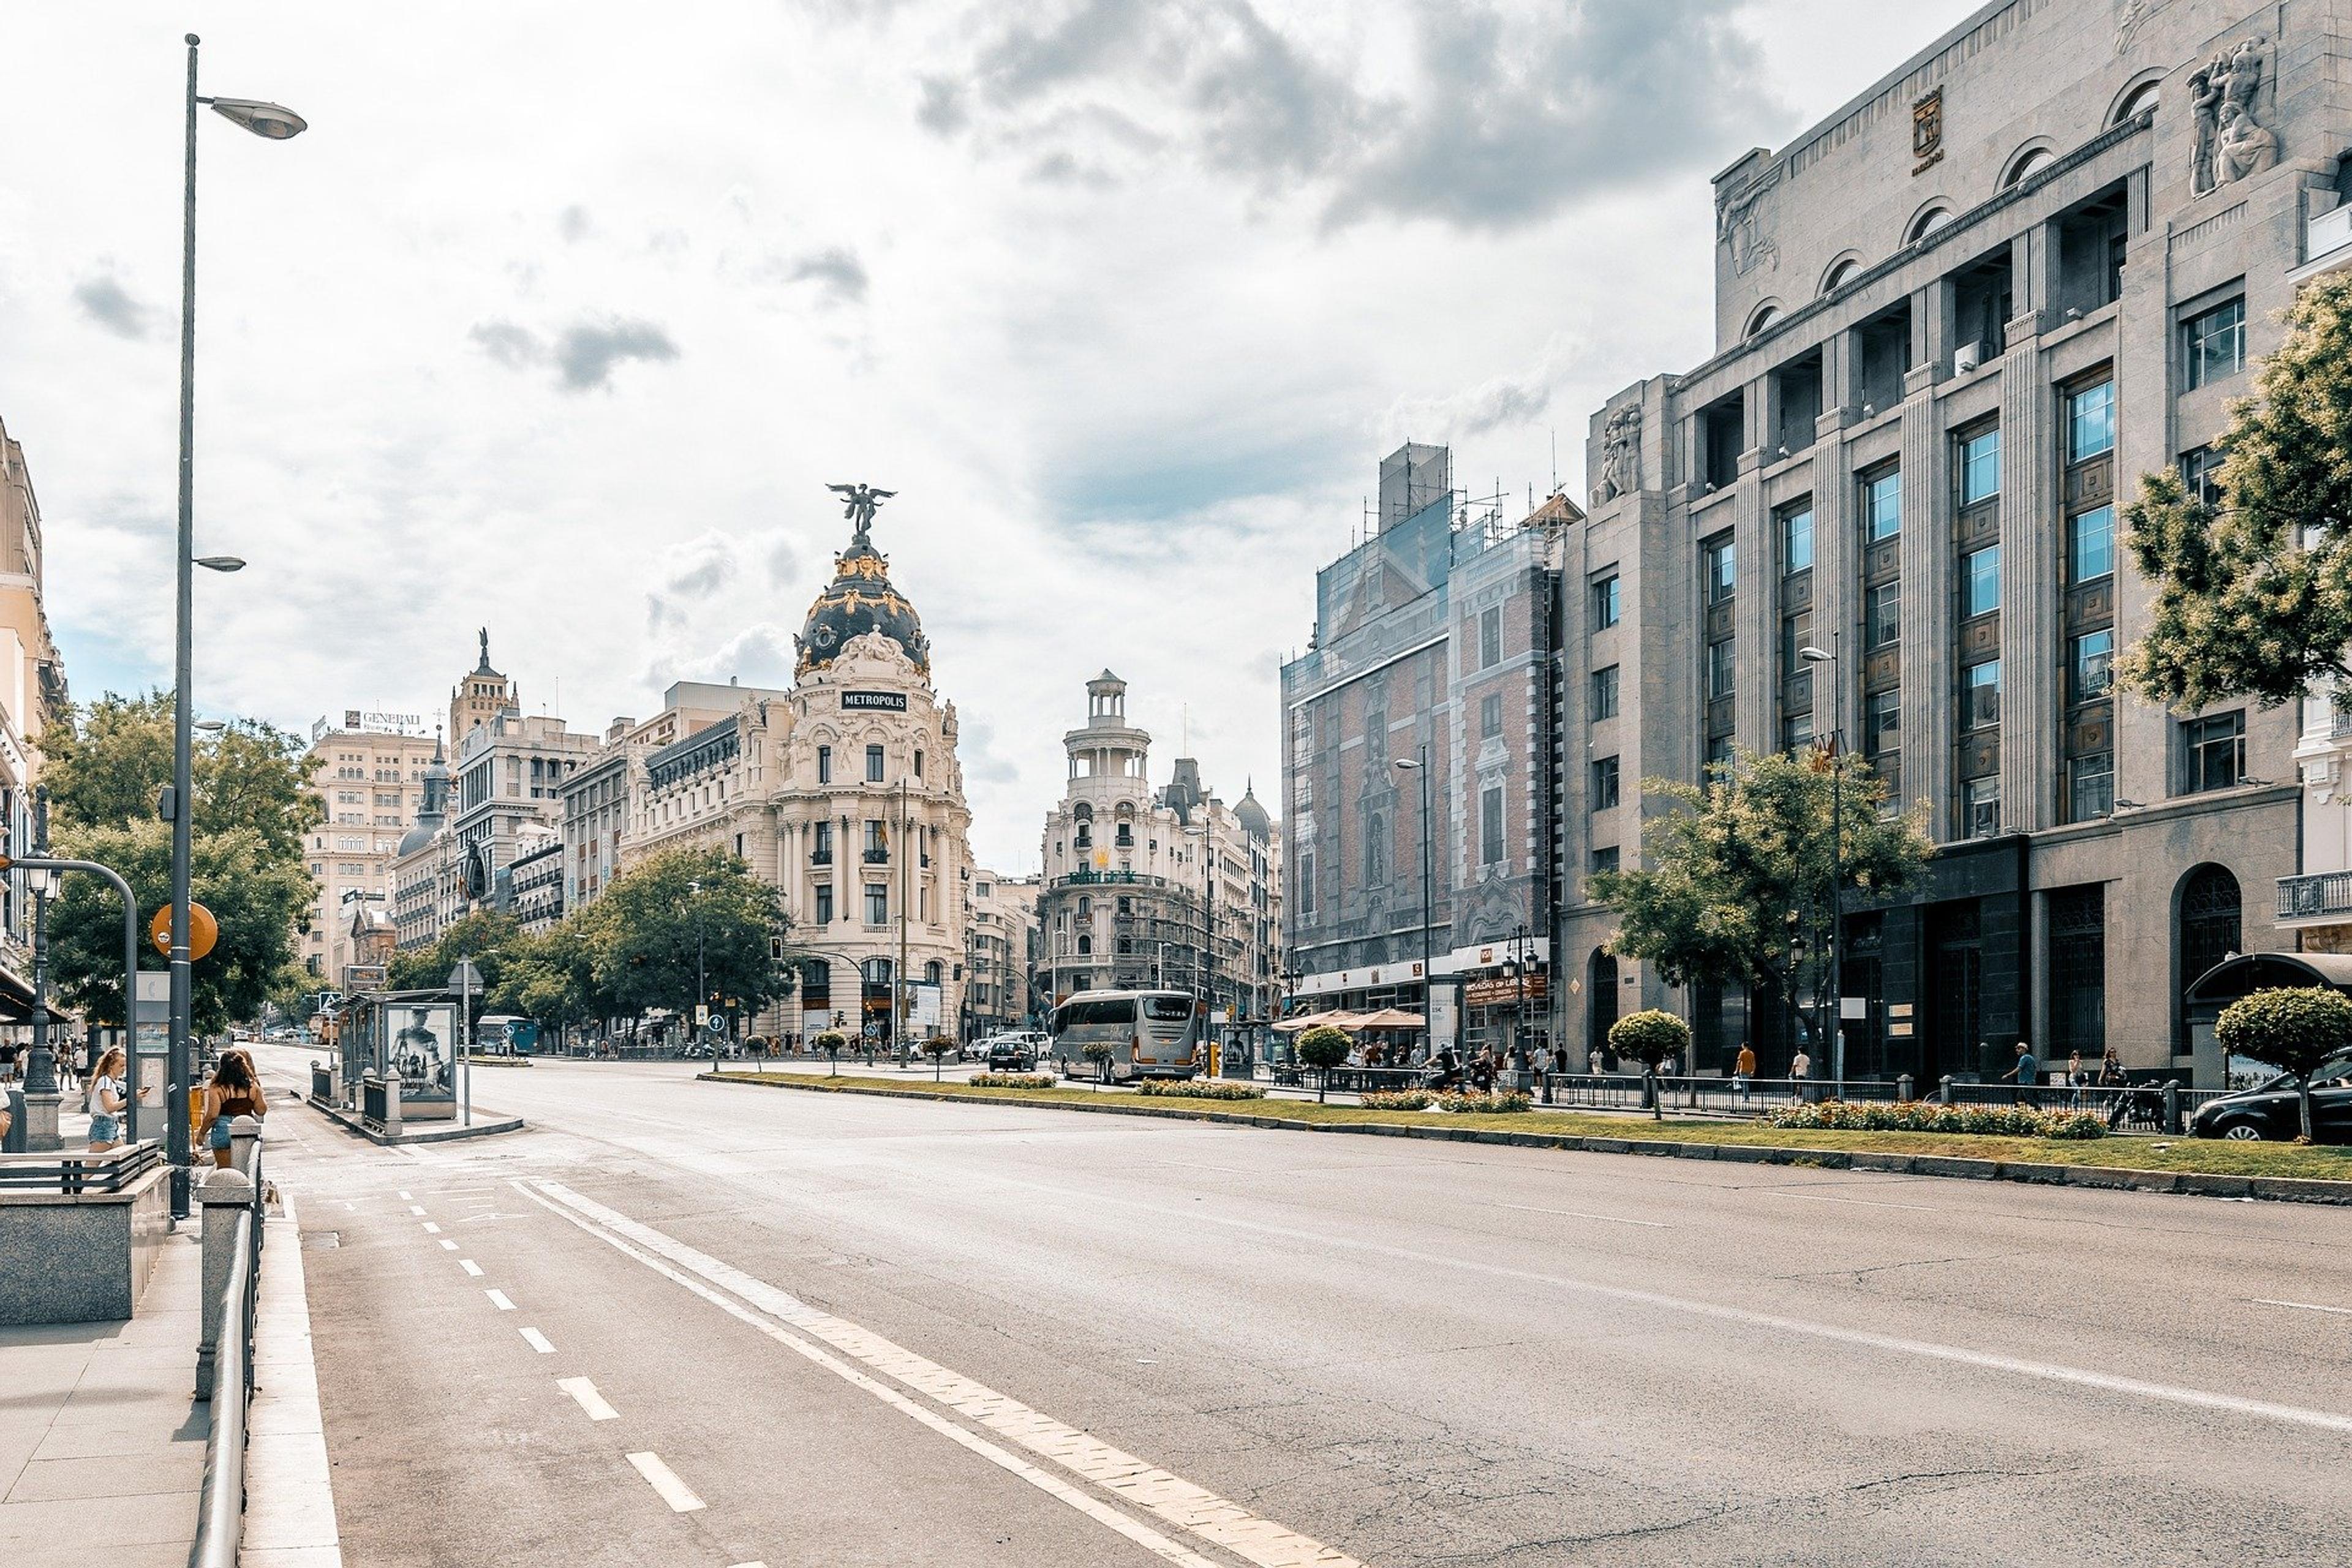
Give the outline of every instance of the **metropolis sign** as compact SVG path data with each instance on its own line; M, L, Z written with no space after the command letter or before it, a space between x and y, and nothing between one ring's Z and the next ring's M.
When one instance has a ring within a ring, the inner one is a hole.
M884 711L905 712L908 707L908 700L905 694L897 692L845 690L841 694L841 707L843 711Z

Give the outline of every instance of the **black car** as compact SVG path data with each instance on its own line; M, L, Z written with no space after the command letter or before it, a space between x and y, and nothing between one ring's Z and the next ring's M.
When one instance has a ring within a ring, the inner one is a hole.
M1009 1038L1000 1038L988 1043L985 1065L990 1071L1008 1070L1024 1071L1034 1068L1037 1060L1034 1050L1022 1041Z
M2301 1135L2301 1120L2297 1079L2291 1074L2279 1074L2257 1087L2218 1097L2200 1108L2189 1120L2189 1131L2197 1136L2225 1139L2292 1141ZM2315 1142L2325 1144L2352 1144L2352 1054L2326 1062L2312 1077L2311 1107Z

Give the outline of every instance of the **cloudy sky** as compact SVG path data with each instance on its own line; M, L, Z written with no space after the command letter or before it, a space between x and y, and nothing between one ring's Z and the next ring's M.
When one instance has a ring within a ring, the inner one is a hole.
M1107 663L1127 678L1162 778L1185 723L1209 778L1234 797L1253 774L1276 804L1278 664L1309 632L1314 568L1347 548L1381 455L1403 437L1454 443L1460 482L1523 498L1559 474L1580 494L1587 413L1614 388L1706 356L1713 222L1706 179L1750 145L1781 143L1974 8L1967 0L739 0L658 9L592 4L179 5L12 0L0 30L0 419L25 447L46 515L49 611L78 697L169 680L184 30L204 34L205 90L290 104L312 130L278 145L204 117L197 497L200 549L249 557L247 573L199 583L199 707L299 727L347 705L433 712L472 658L478 625L525 700L586 728L651 712L672 679L788 682L792 637L846 533L825 481L896 489L875 535L931 633L940 688L959 703L979 854L1003 869L1030 868L1086 677Z

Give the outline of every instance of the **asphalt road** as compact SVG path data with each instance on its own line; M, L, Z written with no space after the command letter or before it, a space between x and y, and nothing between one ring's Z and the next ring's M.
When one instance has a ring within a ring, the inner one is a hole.
M1079 1565L1845 1563L2343 1563L2352 1534L2352 1215L2323 1208L1355 1138L697 1083L685 1065L565 1064L478 1073L477 1104L530 1117L530 1132L435 1148L378 1151L303 1110L272 1116L270 1169L301 1208L320 1383L348 1563L370 1564Z

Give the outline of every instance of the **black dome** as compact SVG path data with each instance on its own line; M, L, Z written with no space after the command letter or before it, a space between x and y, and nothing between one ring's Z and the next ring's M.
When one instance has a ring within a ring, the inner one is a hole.
M856 542L836 559L836 576L811 606L803 633L794 640L797 651L796 675L829 666L850 639L868 632L877 632L898 643L918 668L929 674L928 643L913 606L895 588L887 577L887 560L866 543Z

